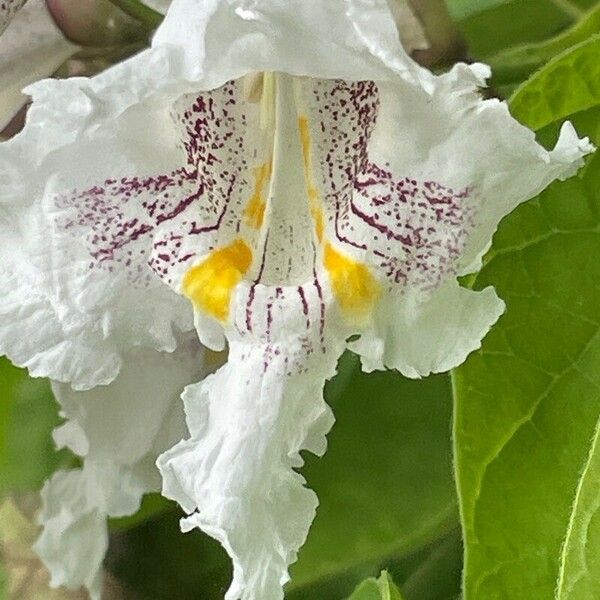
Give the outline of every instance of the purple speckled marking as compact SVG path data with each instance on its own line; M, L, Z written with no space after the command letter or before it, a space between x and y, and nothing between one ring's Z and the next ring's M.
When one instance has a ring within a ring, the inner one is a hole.
M249 152L245 145L245 132L250 126L238 83L230 82L217 90L179 100L173 110L174 119L181 127L186 164L169 174L143 178L133 177L106 181L85 191L62 195L56 201L61 208L71 208L61 226L79 236L84 229L90 252L90 266L110 270L125 267L133 284L145 286L151 275L147 265L168 283L172 283L171 271L178 265L192 263L196 257L216 247L220 230L239 231L243 208L253 184ZM339 243L371 254L379 259L376 267L392 283L433 287L453 268L472 225L473 216L468 201L471 191L466 189L457 192L434 181L419 181L406 177L394 177L387 165L376 165L369 158L369 142L376 124L380 100L377 86L372 82L346 82L335 80L314 81L306 99L316 140L314 161L324 194L323 202L333 236ZM257 281L261 281L267 260L266 243L260 251L262 263ZM283 272L291 273L294 256L289 255ZM364 240L365 227L372 231L369 245ZM197 247L191 239L198 237Z
M249 332L252 332L253 328L252 323L252 305L254 301L256 294L256 288L257 284L255 282L250 289L248 300L246 304L246 327Z
M325 308L319 281L312 281L303 286L268 286L256 283L238 292L247 296L240 299L244 308L232 322L240 338L248 340L253 347L263 352L263 367L265 371L275 364L274 357L284 355L286 375L308 372L308 360L316 354L321 355L324 351L323 327L315 328L312 323L324 322ZM249 306L262 306L261 311L249 310ZM298 315L303 315L305 319L298 320ZM292 338L296 340L293 344Z
M315 270L313 283L317 293L319 301L320 309L319 328L320 338L322 346L324 346L325 340L324 336L325 328L325 306L323 294L322 287L317 274Z
M58 195L55 199L55 206L63 211L57 226L77 237L84 235L90 254L90 268L100 268L111 272L118 268L126 271L130 282L141 287L148 285L151 275L147 263L149 236L164 218L179 207L173 203L174 192L190 181L182 169L168 176L112 179L84 191ZM165 260L167 253L163 251L157 260ZM172 242L180 243L182 237L173 237Z
M199 97L183 96L173 108L173 117L181 128L185 164L171 173L145 177L125 177L107 180L88 189L58 195L54 202L64 216L59 217L58 226L76 237L84 237L90 252L90 268L100 268L111 272L118 268L126 271L131 284L142 287L148 285L153 271L168 283L172 283L171 270L179 264L192 262L198 253L202 254L215 246L219 231L226 226L234 229L241 218L243 195L251 184L251 168L245 155L244 132L248 124L238 97L238 84L232 82ZM188 242L192 236L202 238L197 249Z
M309 309L304 290L302 286L299 286L297 289L302 303L302 307L303 313L306 317L306 326L307 330L310 329Z
M133 285L146 286L155 273L170 285L177 273L214 248L228 242L232 233L241 231L244 208L254 187L253 169L264 160L249 140L256 129L256 106L245 103L240 83L230 82L219 89L196 96L182 97L173 108L173 118L181 131L182 165L169 174L111 179L88 189L59 195L55 204L62 209L59 226L77 237L84 237L89 250L90 267L108 270L124 269ZM474 222L470 188L455 191L435 181L395 175L388 164L376 165L369 156L369 146L377 121L380 105L379 90L374 82L346 82L335 80L305 81L303 107L311 125L314 176L321 193L326 219L326 238L365 258L373 270L391 286L416 286L422 290L434 287L453 270ZM284 349L278 333L291 326L299 337L304 358L291 359L286 363L290 373L303 369L304 359L316 351L325 352L326 314L320 254L314 238L307 242L303 235L314 236L310 227L292 227L284 221L264 225L289 235L289 253L284 256L279 245L269 249L269 230L251 242L256 257L261 256L258 273L241 304L244 309L234 323L239 335L265 344L265 363ZM299 260L294 251L305 242L303 260L311 273L300 286L297 281L285 285ZM298 332L298 322L290 323L295 310L306 330ZM291 202L309 202L305 194L300 198L287 198Z
M377 122L379 110L379 90L374 82L349 83L337 80L320 80L315 82L311 98L307 100L311 119L319 122L319 135L314 148L316 162L321 163L321 182L325 195L325 206L335 239L342 244L358 250L369 251L381 260L375 265L378 271L392 283L418 286L422 289L434 288L455 266L474 223L474 210L469 200L473 190L467 188L457 192L435 181L418 181L409 177L394 177L388 165L376 165L369 158L369 143ZM369 245L363 241L365 226L372 231Z

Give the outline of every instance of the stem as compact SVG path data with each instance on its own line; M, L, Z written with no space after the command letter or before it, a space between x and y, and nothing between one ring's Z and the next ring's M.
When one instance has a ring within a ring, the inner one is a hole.
M147 6L136 0L110 0L111 3L116 6L128 15L134 18L151 29L155 29L159 26L163 19L163 15Z
M147 45L143 42L133 42L126 45L107 47L85 47L78 51L74 56L77 59L87 60L104 59L109 64L113 64L121 61L135 53L143 50Z
M427 50L417 50L412 53L413 58L421 64L430 68L445 65L449 65L459 60L465 60L467 56L467 46L458 27L451 17L444 0L409 0L409 4L417 18L421 22L430 45Z
M576 21L580 19L585 13L585 11L572 3L570 0L551 0L554 5L565 13L571 17Z

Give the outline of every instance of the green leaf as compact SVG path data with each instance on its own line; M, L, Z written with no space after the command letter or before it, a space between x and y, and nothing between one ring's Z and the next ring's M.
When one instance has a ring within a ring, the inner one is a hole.
M435 377L422 381L410 381L392 373L361 374L354 355L345 355L341 374L326 389L338 421L329 437L329 450L322 460L307 455L307 464L303 471L310 486L319 494L320 505L306 545L300 552L298 563L292 567L292 581L285 597L291 600L347 597L361 580L387 565L421 551L457 528L458 518L452 473L450 436L451 398L448 377ZM177 589L179 600L195 599L200 596L206 600L221 599L230 578L230 562L216 543L198 532L182 535L178 530L176 515L171 511L159 519L144 523L131 531L116 533L118 553L109 557L110 566L116 576L143 597L150 597L157 600L171 598L173 589Z
M542 41L557 34L580 18L579 10L576 14L572 10L575 5L564 0L448 0L449 9L457 21L474 57L481 59L518 44Z
M599 418L589 456L581 474L568 528L562 551L556 596L557 600L585 600L597 597L600 587L600 424Z
M152 493L144 496L139 510L133 515L125 517L110 519L109 523L112 530L117 531L130 529L139 525L149 520L157 517L168 510L173 508L173 503L162 496L158 493Z
M0 563L0 600L6 600L8 593L8 585L7 576L4 568L1 561Z
M521 0L446 0L453 17L459 21L479 13L488 11L493 8L504 7L508 10L517 11ZM584 10L593 6L598 0L547 0L546 5L557 9L565 14L570 15L574 18L578 17Z
M461 590L463 559L462 531L458 528L445 537L438 540L424 551L415 556L418 560L413 561L411 565L409 560L404 559L400 564L389 565L389 570L395 580L400 586L405 600L450 600L460 596Z
M545 41L538 43L521 45L502 52L492 57L488 61L492 68L495 85L503 85L522 81L554 57L564 52L573 46L586 41L591 35L600 33L600 4L590 11L572 27L557 36Z
M194 600L222 600L232 576L231 564L218 542L196 530L186 534L180 533L179 520L182 515L179 510L171 510L158 518L141 523L136 528L116 531L111 534L111 542L105 563L108 570L129 593L127 597L143 600Z
M529 127L536 130L556 121L562 120L572 114L600 105L600 35L595 35L588 40L568 50L551 61L515 92L510 103L512 113L523 123Z
M493 284L507 304L507 313L487 337L482 348L454 373L455 407L455 462L465 540L464 600L484 598L509 598L515 600L554 598L557 588L564 595L558 599L592 600L598 596L597 579L600 536L596 506L598 502L596 440L600 410L600 238L600 155L596 155L578 177L551 185L542 195L519 208L501 224L491 251L473 286L479 289ZM570 69L587 82L586 69L598 69L586 54L580 63L570 52L549 65L516 93L511 109L516 116L538 127L572 112L582 134L598 135L598 99L594 104L584 86L566 84L577 82ZM531 97L552 108L538 120L524 98ZM559 124L554 122L541 135L555 134Z
M600 255L600 162L595 158L584 177L551 186L538 200L528 203L506 220L496 238L492 254L476 281L476 288L494 285L508 306L506 314L484 343L483 349L455 373L455 433L457 478L462 507L466 545L465 598L509 598L513 599L552 598L561 570L563 540L568 532L580 476L585 464L600 411L600 262L594 259ZM600 538L588 541L597 550L600 546Z
M377 580L374 578L369 578L361 583L355 590L350 597L349 600L381 600L381 597Z
M589 9L590 8L598 3L598 0L571 0L571 4L573 4L577 6L583 10Z
M430 544L411 553L396 557L388 556L377 563L339 572L334 577L320 580L311 585L295 588L286 594L286 600L312 600L316 598L341 598L348 594L358 582L384 569L388 571L401 590L405 600L446 600L457 597L461 591L462 559L462 537L459 525L451 532L438 538Z
M384 570L378 579L372 578L366 580L359 585L348 600L403 600L402 596L400 592L393 582L389 574Z
M425 546L454 527L457 519L450 458L448 427L450 422L450 393L446 377L431 378L420 382L407 380L394 373L361 374L357 367L345 393L333 404L337 423L329 437L328 453L321 459L309 456L303 473L320 498L320 506L306 545L300 551L298 563L292 567L291 590L317 584L342 572L381 563L387 556L400 557Z
M0 359L0 495L9 491L37 490L43 482L67 457L67 453L57 453L54 448L51 435L52 430L60 421L56 404L47 381L28 378L25 371L15 368L5 359Z
M484 12L502 5L506 3L506 0L448 0L447 2L449 10L454 19L458 21L467 19L467 18L479 13Z

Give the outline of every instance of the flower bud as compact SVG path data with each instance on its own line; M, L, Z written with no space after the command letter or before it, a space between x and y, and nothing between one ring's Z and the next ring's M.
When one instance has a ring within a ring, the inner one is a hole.
M45 0L48 8L58 26L69 40L84 47L105 47L121 45L145 39L147 33L141 24L115 6L108 0Z

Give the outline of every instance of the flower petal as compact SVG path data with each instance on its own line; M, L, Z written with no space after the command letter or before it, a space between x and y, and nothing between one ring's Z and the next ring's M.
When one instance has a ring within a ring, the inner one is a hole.
M365 372L395 368L407 377L418 378L447 371L461 364L469 354L480 347L481 341L504 311L504 303L497 296L493 288L489 287L481 292L476 292L460 287L456 281L448 281L429 296L410 292L403 296L387 294L378 307L373 328L362 335L360 339L350 345L350 349L361 355L362 367Z
M74 248L64 249L57 242L46 245L44 223L40 218L16 221L20 227L30 228L25 238L19 236L20 230L13 230L0 254L2 260L0 289L3 297L0 313L0 352L8 354L15 364L28 367L32 376L50 376L59 381L71 381L76 389L84 390L111 382L121 369L123 348L139 345L153 346L165 350L173 350L176 342L170 322L174 320L181 330L190 329L190 309L172 292L161 284L144 288L127 287L122 277L91 271L83 261L89 262L86 255L78 261L71 262ZM16 253L28 249L32 253L25 257Z
M10 22L14 16L25 4L28 0L2 0L0 3L0 35L5 30Z
M293 470L303 466L300 451L306 449L321 456L326 448L325 436L333 424L333 416L323 399L323 385L335 372L337 360L343 349L343 337L333 338L334 327L322 328L322 291L317 287L270 289L264 286L242 286L246 291L239 294L232 329L228 331L230 349L228 363L208 379L185 390L184 399L191 438L181 442L160 457L158 465L163 477L163 495L176 500L190 516L181 522L184 532L198 527L221 542L234 561L234 577L226 599L270 600L283 599L282 586L289 580L288 569L306 537L318 503L315 494L304 486L304 479Z
M154 176L89 180L98 169L97 155L110 156L115 144L122 143L113 136L102 143L71 146L61 154L61 142L57 142L56 155L50 150L35 167L35 176L30 176L31 164L40 155L31 146L47 122L49 143L53 138L52 127L70 122L58 114L38 117L47 107L32 106L28 131L0 148L0 162L5 168L0 184L0 228L2 235L0 254L2 261L0 351L9 355L14 363L28 367L33 376L48 376L58 381L70 381L77 390L111 382L119 371L122 353L137 345L170 351L175 347L174 328L185 331L192 328L191 311L188 305L157 278L148 264L152 244L151 231L161 217L173 191L179 191L185 182L181 169ZM109 170L144 164L152 174L157 159L133 146L128 157L122 153ZM154 139L155 149L167 160L177 153L175 140L171 150L160 153L161 134L157 131ZM75 92L83 113L93 105L83 95ZM56 96L73 100L65 88L59 86ZM47 93L55 82L47 82ZM66 165L80 165L71 171Z
M359 346L371 368L393 365L412 375L450 367L472 350L502 310L491 290L478 295L458 288L454 278L481 255L500 217L554 177L568 174L589 147L567 134L553 154L536 145L532 135L512 121L504 105L480 99L476 91L488 72L482 65L462 66L439 78L417 66L402 49L386 0L174 0L149 50L93 79L38 83L29 89L35 99L24 133L0 150L4 181L0 181L1 218L12 246L0 252L0 260L20 275L0 277L5 322L18 324L0 332L0 347L34 370L84 387L112 380L131 345L171 348L175 345L171 323L192 326L165 283L190 297L202 340L216 347L230 341L230 362L211 378L187 391L186 408L191 437L159 458L165 491L190 513L183 528L199 526L222 542L235 561L234 582L227 598L280 599L288 568L305 537L317 502L294 469L301 465L300 449L323 452L331 418L321 392L350 333L363 334ZM92 453L78 423L61 432L73 447ZM449 301L456 313L440 324L440 309ZM465 310L472 312L470 325L463 331ZM425 328L429 321L438 323L441 332ZM405 331L416 338L412 344L401 338ZM33 327L35 340L21 341ZM265 73L256 89L256 72Z
M427 204L439 204L452 196L459 201L462 215L460 228L465 231L454 267L461 274L469 272L485 252L501 219L518 205L536 195L552 181L572 176L583 164L583 157L594 149L587 139L579 140L571 125L566 124L554 151L550 152L536 142L533 133L510 116L507 104L496 99L481 100L477 88L489 74L481 65L457 65L447 74L433 79L433 87L429 90L408 89L401 81L398 88L384 84L380 86L381 109L370 140L370 157L373 162L383 167L395 178L404 174L421 182L441 186L441 193L424 193ZM367 192L367 199L373 195Z
M403 47L410 53L414 50L419 49L427 49L429 45L422 26L412 10L408 0L392 0L390 7L398 28ZM144 4L165 15L172 0L143 0Z
M101 600L102 576L101 565L108 547L107 514L96 504L99 493L111 501L112 516L124 516L137 511L142 496L147 490L146 486L129 471L118 469L98 469L94 464L85 469L58 472L46 484L42 491L43 509L40 518L45 530L34 546L35 551L51 573L51 587L63 586L75 590L83 586L89 590L92 600Z
M22 106L26 103L27 99L21 92L28 85L51 74L76 51L77 47L66 40L56 26L42 0L31 0L15 18L0 40L0 121L0 131L4 129Z
M239 168L243 157L221 156L234 168L231 173L211 160L213 149L202 137L206 129L182 133L166 114L192 90L196 98L210 100L220 110L219 98L229 86L201 95L201 91L255 70L308 73L312 75L420 79L424 72L403 52L385 1L294 1L294 20L290 20L290 6L277 0L265 0L249 9L245 2L175 0L156 36L153 48L93 78L36 83L27 90L35 98L23 133L0 147L0 224L3 242L0 251L2 261L0 351L35 375L71 382L78 390L110 382L119 372L122 353L132 346L146 346L162 350L173 350L173 326L186 331L192 327L190 309L155 277L150 266L162 276L160 260L183 257L168 248L178 245L181 233L194 233L192 212L203 207L203 228L210 225L209 212L230 204L230 196L247 199L252 189L252 172L260 163ZM235 138L217 137L228 152L241 134L246 156L260 145L260 124L254 116L247 126L225 118L216 129ZM194 251L200 256L211 243L226 244L232 225L208 237ZM247 101L237 119L257 108ZM209 334L215 347L222 343L214 331ZM167 232L165 222L171 220L178 226ZM217 121L207 113L209 130ZM257 154L264 166L269 157ZM374 35L369 26L377 26L377 39ZM181 33L191 32L192 41Z
M55 438L59 446L67 446L84 458L83 469L58 472L46 484L42 493L44 505L41 518L44 530L36 545L36 550L52 574L52 586L64 585L74 590L83 585L89 588L93 598L99 598L101 591L101 565L107 545L106 517L120 517L136 513L143 495L160 487L158 473L154 464L157 455L184 436L185 426L179 396L184 386L202 376L205 370L202 352L197 342L189 339L180 344L176 353L170 354L141 350L133 352L114 384L86 392L75 392L65 384L54 384L54 390L68 421L56 430Z
M264 357L260 349L231 346L229 364L203 383L188 388L184 397L192 438L179 444L161 457L159 464L164 479L163 495L178 501L190 516L181 523L184 532L198 527L221 542L234 561L234 578L226 599L251 598L268 600L284 597L280 587L289 579L287 568L296 558L296 553L305 540L318 503L316 495L305 487L303 478L292 470L303 463L298 452L309 444L320 451L324 449L324 437L332 425L333 419L322 399L323 381L334 372L311 373L283 380L274 375L255 376L262 370ZM204 421L204 427L191 428L197 419Z
M415 81L423 71L410 59L401 45L396 27L386 0L288 0L262 0L258 2L210 0L199 4L196 0L174 0L162 25L157 32L153 43L156 48L182 48L180 67L187 80L199 82L199 89L211 89L251 72L282 72L295 75L327 78L360 79L390 79L400 75ZM190 40L181 32L189 32Z
M303 83L301 104L307 130L315 190L326 216L325 234L337 251L368 267L382 290L371 328L353 348L363 353L365 369L397 368L410 377L446 370L462 362L501 314L501 304L491 291L479 298L457 287L456 276L471 271L491 243L491 238L501 219L519 204L537 194L554 179L570 177L583 163L583 156L593 149L587 140L579 140L571 125L566 123L555 150L550 153L536 142L533 133L512 119L505 104L495 100L483 101L476 92L477 76L485 71L460 65L447 75L431 79L432 87L419 87L399 80L394 84L383 83L310 80ZM448 315L446 304L458 312ZM438 309L445 319L434 317ZM455 326L458 331L445 340ZM470 309L472 321L465 319Z

